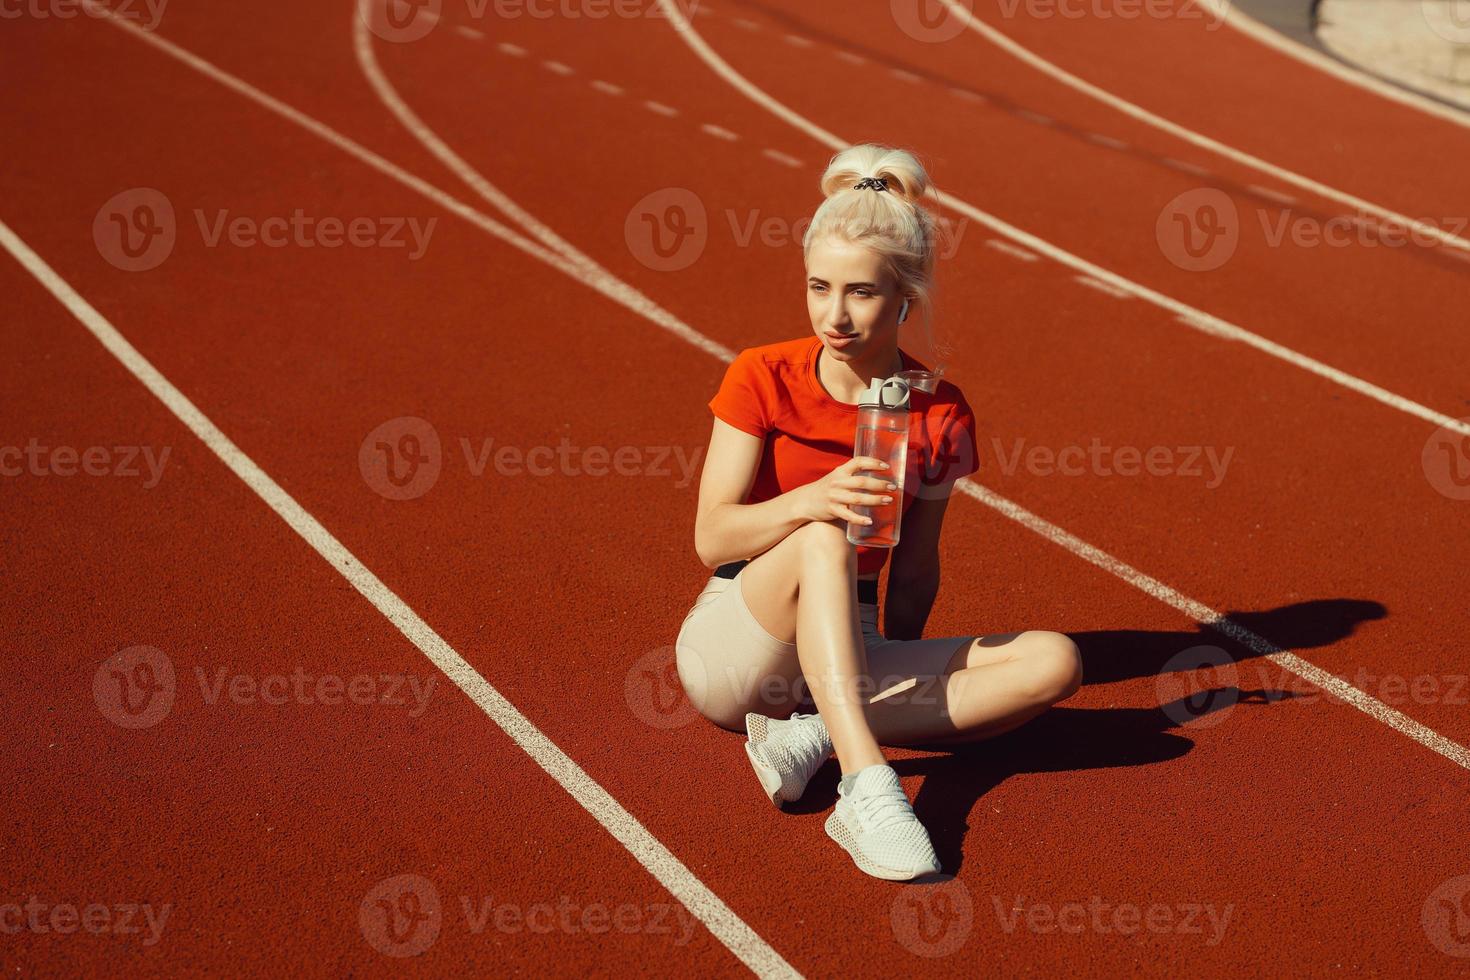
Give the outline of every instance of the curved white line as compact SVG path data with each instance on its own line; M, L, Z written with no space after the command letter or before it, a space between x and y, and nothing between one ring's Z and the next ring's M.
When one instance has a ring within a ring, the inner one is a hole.
M1352 207L1392 225L1408 227L1447 246L1470 252L1470 241L1426 222L1405 215L1276 165L1169 120L1082 79L1036 54L977 18L957 0L942 0L948 9L981 37L1043 74L1126 115L1188 143L1327 199Z
M1240 11L1228 0L1197 0L1219 19L1223 18L1229 26L1262 44L1312 67L1378 95L1464 128L1470 128L1470 113L1426 97L1417 92L1390 84L1370 74L1315 50L1264 25Z
M1280 649L1263 638L970 479L961 478L955 487L1055 544L1218 631L1235 638L1303 678L1334 693L1363 712L1462 767L1470 770L1470 751L1301 657ZM86 8L109 23L338 148L381 173L562 272L619 302L627 302L625 295L605 289L583 269L543 249L329 127L182 48L122 18L95 0L82 0ZM0 243L151 390L172 409L215 451L233 444L163 377L155 371L99 313L82 299L0 221ZM759 975L786 975L792 968L665 848L669 860L693 880L661 881L682 899L703 898L689 909L712 929L723 926L717 937ZM624 809L610 796L582 802L602 804L591 812L605 825ZM729 363L735 354L701 334L702 343L688 341ZM270 494L273 484L263 472L251 488ZM664 847L654 837L646 841L636 838L646 850ZM394 624L402 629L414 622L400 613ZM527 751L550 751L549 739L546 745L534 743ZM514 736L526 736L511 715ZM668 328L643 310L636 310L656 324ZM491 689L488 684L477 692L483 698Z
M963 200L941 191L936 196L942 204L1051 259L1178 315L1179 322L1206 335L1238 341L1404 413L1470 437L1470 425L1345 372L1107 270L977 208ZM674 26L676 34L720 77L762 108L836 151L852 145L782 104L734 70L704 40L671 0L657 0Z

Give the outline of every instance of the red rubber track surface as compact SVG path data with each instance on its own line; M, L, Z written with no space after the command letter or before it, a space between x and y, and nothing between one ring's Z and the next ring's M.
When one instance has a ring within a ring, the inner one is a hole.
M29 17L6 23L3 220L231 438L801 974L947 974L1464 973L1422 921L1435 890L1468 871L1465 769L968 496L955 495L942 544L943 584L926 636L1059 628L1082 646L1087 681L1077 695L1015 732L951 754L893 750L895 765L971 913L956 921L924 891L865 878L821 831L836 790L830 765L791 814L774 812L756 790L737 738L696 718L668 685L672 638L706 575L691 547L697 475L519 475L474 474L465 446L661 447L701 453L721 361L103 21ZM0 962L23 973L501 973L742 973L745 968L656 879L129 374L23 268L0 263L7 444L169 447L163 479L6 477L4 571L12 636L4 743L14 774L5 832L6 902L169 904L161 937L7 932ZM1438 492L1420 462L1433 426L1253 349L1182 326L1170 311L1087 287L1058 262L1018 260L973 221L942 268L940 326L957 351L947 370L981 417L980 483L1464 746L1464 504ZM776 99L841 137L914 146L945 191L1099 265L1449 415L1465 415L1465 264L1444 248L1274 247L1244 232L1234 258L1209 274L1178 269L1155 234L1158 212L1181 192L1218 186L1247 214L1278 207L1247 185L1297 192L1156 132L1017 63L974 36L924 45L896 30L883 3L740 4L726 0L694 21L716 52ZM519 205L697 331L733 350L805 334L799 245L742 245L731 229L768 216L795 223L816 206L815 178L831 151L725 85L661 20L477 18L452 3L423 41L373 47L387 77L428 126ZM1371 97L1230 32L1179 21L1033 21L1017 16L996 25L1093 82L1254 154L1416 217L1464 209L1454 182L1425 158L1463 150L1464 130ZM382 106L354 59L352 4L174 4L157 32L499 220ZM438 219L422 259L398 249L206 246L194 214L285 215ZM1006 463L1017 447L1089 445L1205 447L1232 454L1222 479L1049 473ZM211 702L205 694L224 675L397 676L435 685L425 705ZM103 260L91 231L102 202L133 186L163 190L179 215L178 244L159 269L129 274ZM385 500L359 472L359 447L378 424L407 415L429 420L444 446L438 484L413 501ZM98 710L93 675L114 652L140 644L163 650L179 676L175 706L156 726L128 731ZM678 273L648 267L624 230L639 200L672 186L697 194L711 222L702 256ZM444 905L439 937L412 958L381 955L359 916L374 887L400 873L430 880ZM1233 656L1242 704L1183 725L1171 658L1205 643ZM639 909L643 929L473 927L470 907ZM1087 904L1171 909L1171 929L1046 928L1043 913ZM913 901L958 947L940 957L913 934ZM1436 697L1398 696L1388 677L1433 680ZM1303 193L1293 211L1329 217L1342 209ZM1166 156L1209 167L1206 179L1160 164ZM1127 142L1126 152L1078 137L1089 131ZM1216 936L1203 909L1230 917Z

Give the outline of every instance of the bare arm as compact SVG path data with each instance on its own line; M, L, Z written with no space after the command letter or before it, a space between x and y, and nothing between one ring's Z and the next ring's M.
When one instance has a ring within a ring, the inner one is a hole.
M861 492L858 487L882 491L885 481L854 475L857 466L876 467L881 461L860 456L839 466L822 479L791 490L769 500L752 504L743 503L753 484L765 441L715 418L701 476L695 531L695 549L702 563L709 568L762 554L799 526L813 520L864 520L846 505L879 503L879 493Z

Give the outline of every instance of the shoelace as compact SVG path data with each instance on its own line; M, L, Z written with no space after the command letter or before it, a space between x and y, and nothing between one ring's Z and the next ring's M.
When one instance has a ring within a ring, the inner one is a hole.
M781 742L793 760L799 760L803 778L809 778L831 753L831 744L824 739L822 726L812 722L819 716L808 714L793 714L781 735Z
M877 792L856 797L853 802L865 826L870 829L882 829L902 823L908 823L914 819L911 805L901 790L885 788Z

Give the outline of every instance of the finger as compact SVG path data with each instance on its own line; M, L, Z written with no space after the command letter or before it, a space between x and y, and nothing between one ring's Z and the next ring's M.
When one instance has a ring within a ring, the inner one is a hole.
M834 505L833 510L837 512L847 520L854 523L867 525L872 523L872 519L858 514L849 508L838 505Z

